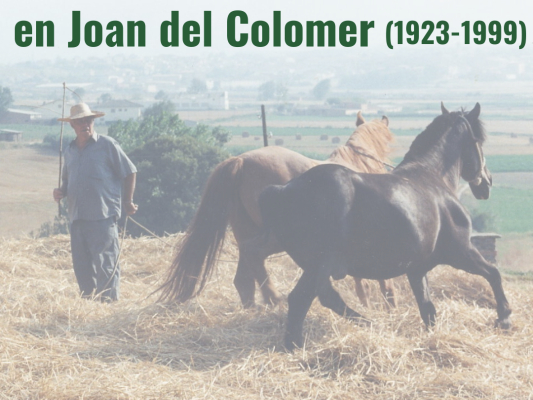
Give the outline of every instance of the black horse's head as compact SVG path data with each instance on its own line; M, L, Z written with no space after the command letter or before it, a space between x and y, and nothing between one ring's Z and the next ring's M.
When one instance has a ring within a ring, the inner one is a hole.
M460 125L459 129L463 132L462 139L461 162L461 177L468 182L474 196L478 199L488 199L490 194L490 189L492 185L492 176L487 166L483 155L482 146L486 137L481 121L479 120L480 110L480 106L478 102L470 112L463 112L457 113L457 120L456 124ZM450 114L441 102L441 110L444 115Z
M481 179L479 183L472 181L468 183L474 196L477 199L485 200L489 198L490 194L490 190L492 185L492 176L485 163L484 163L482 171Z

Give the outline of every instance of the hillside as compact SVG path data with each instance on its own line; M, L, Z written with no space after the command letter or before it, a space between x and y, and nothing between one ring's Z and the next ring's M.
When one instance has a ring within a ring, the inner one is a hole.
M362 309L353 293L353 281L345 280L338 285L348 303L373 321L372 327L358 327L335 315L315 301L305 323L306 347L291 354L280 351L287 307L242 309L232 282L238 252L231 241L226 245L217 270L201 296L188 304L166 306L155 303L155 296L148 297L163 276L172 256L171 247L159 240L146 238L124 240L122 257L122 300L111 305L79 299L71 266L68 236L58 236L44 239L3 239L0 244L0 398L83 399L139 399L162 398L206 399L531 399L533 384L533 282L530 275L506 276L504 286L513 311L513 328L507 332L492 327L496 315L492 293L483 279L444 267L438 268L428 276L438 314L436 328L425 331L405 278L395 280L399 293L399 308L388 313L378 295L377 285L372 282L372 309ZM267 264L277 286L286 294L294 285L299 269L286 256L271 259ZM166 243L178 243L180 236L163 238Z

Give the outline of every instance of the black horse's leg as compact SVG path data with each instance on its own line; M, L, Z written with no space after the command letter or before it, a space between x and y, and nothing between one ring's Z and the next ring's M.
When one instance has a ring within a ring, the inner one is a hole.
M297 284L288 297L288 310L287 325L285 337L285 347L288 351L292 351L296 347L302 347L303 343L303 323L307 313L313 301L318 294L319 273L315 270L308 270L303 273Z
M492 288L497 305L497 310L498 318L496 321L496 325L506 329L510 328L511 324L509 317L512 312L503 290L501 275L497 268L486 261L480 254L477 249L470 245L469 249L464 252L457 252L451 265L456 268L473 274L482 276L488 281Z
M420 314L426 326L433 326L435 322L436 310L434 305L431 300L429 290L428 282L426 274L422 272L412 272L407 274L409 282L418 304L419 308Z
M235 278L234 283L241 297L241 301L246 308L254 305L255 281L259 284L265 303L269 305L275 305L281 302L282 297L276 289L271 281L265 266L265 259L270 255L282 251L282 249L273 235L267 235L263 233L249 239L241 241L239 248L240 251L239 264Z
M351 320L361 321L362 320L366 320L363 316L352 309L348 307L337 291L333 287L329 278L320 284L318 296L320 301L322 305L330 309L339 315L347 318Z

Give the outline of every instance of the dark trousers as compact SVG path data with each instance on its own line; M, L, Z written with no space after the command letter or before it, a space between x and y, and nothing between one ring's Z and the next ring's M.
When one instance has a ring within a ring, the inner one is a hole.
M119 248L119 239L116 218L112 217L106 219L93 221L85 220L75 220L71 225L71 247L74 271L83 297L100 296L102 301L113 301L119 299L119 288L120 268L118 264Z

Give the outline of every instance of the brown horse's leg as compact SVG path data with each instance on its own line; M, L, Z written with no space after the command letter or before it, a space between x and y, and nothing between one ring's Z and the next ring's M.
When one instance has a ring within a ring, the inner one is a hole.
M234 206L234 210L230 216L230 223L232 227L233 233L239 248L239 258L237 270L233 282L239 294L242 303L245 308L253 307L255 304L255 272L253 269L253 261L250 261L250 249L252 245L249 244L251 238L255 238L261 235L261 230L254 224L239 200Z
M275 305L279 304L282 300L282 296L277 290L271 281L265 266L265 259L263 258L258 264L258 266L256 278L262 293L265 304L270 305Z
M244 308L249 308L255 306L255 280L253 272L248 266L248 260L241 249L239 252L239 260L236 274L233 282L239 294L242 304Z
M368 286L366 282L364 284L361 278L354 277L356 294L360 300L363 305L364 306L368 308L369 306L369 302L367 292L365 286Z
M389 279L390 280L379 280L379 283L381 291L383 295L387 302L388 303L386 303L389 308L396 308L397 304L395 296L395 292L393 280Z
M497 305L497 310L498 318L495 325L505 329L511 328L511 323L509 317L512 312L510 308L503 289L501 275L497 268L486 261L480 254L477 249L470 244L469 249L463 252L456 252L454 262L449 264L454 267L470 273L482 276L488 281L492 288Z

